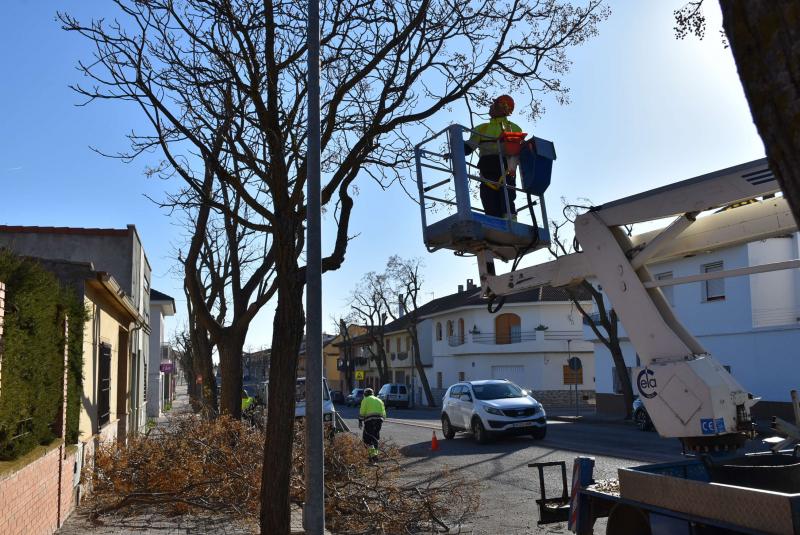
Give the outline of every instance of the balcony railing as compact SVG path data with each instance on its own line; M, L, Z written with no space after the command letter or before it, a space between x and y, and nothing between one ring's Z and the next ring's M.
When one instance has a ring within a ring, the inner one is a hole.
M449 346L454 347L462 345L465 343L465 337L462 335L454 335L448 337L448 342Z
M583 340L583 331L555 331L545 330L544 333L544 340Z
M590 325L590 321L596 323L594 324L599 324L600 322L600 314L596 312L589 314L588 317L583 317L582 321L584 325Z
M520 332L504 333L477 333L471 334L472 342L480 344L491 345L503 345L514 344L531 341L535 341L537 337L537 331L518 331Z

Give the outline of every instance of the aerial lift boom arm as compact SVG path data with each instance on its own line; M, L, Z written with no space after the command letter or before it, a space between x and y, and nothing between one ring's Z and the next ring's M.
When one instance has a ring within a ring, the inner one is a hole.
M743 436L751 429L750 409L757 401L710 355L676 317L660 290L660 286L800 267L800 260L708 273L664 281L653 280L646 266L657 262L794 232L798 228L784 198L773 196L779 188L764 159L652 190L591 209L575 219L575 234L582 248L581 252L562 256L550 262L495 276L492 253L486 250L477 253L483 292L489 297L500 297L542 286L571 286L591 277L597 279L611 302L641 360L642 367L634 372L636 387L659 433L664 436L681 438L689 447L703 449L738 446ZM677 217L662 230L629 237L620 226L672 217ZM726 207L757 198L761 200L699 218L700 212Z

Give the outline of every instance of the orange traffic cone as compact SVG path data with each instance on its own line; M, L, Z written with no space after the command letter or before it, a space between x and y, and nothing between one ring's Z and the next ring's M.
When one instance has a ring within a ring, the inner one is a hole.
M435 431L434 430L432 437L431 445L430 450L433 451L437 451L439 450L438 439L437 439Z

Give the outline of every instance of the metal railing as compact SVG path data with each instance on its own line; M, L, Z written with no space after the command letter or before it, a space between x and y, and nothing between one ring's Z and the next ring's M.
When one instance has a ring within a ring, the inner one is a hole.
M520 332L502 333L477 333L471 334L472 342L475 343L487 345L503 345L514 344L531 341L535 341L537 338L537 331L518 331Z
M583 331L555 331L546 330L544 333L544 340L583 340Z
M464 344L466 340L464 335L451 335L453 336L448 336L448 345L451 347L456 347Z
M589 314L588 317L584 316L581 322L585 325L590 325L590 322L594 322L595 324L599 324L600 322L600 315L597 311L593 313Z

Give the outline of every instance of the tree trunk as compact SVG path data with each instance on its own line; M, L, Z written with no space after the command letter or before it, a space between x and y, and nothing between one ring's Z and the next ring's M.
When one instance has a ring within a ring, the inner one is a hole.
M220 397L220 414L226 414L237 419L241 417L242 369L242 353L245 337L238 333L227 331L216 341L220 360L220 370L222 378Z
M720 0L724 27L733 55L754 122L765 146L770 168L774 173L791 208L796 221L800 222L800 47L800 4L795 0L746 1L738 0Z
M303 285L296 280L296 266L281 266L278 259L278 301L273 324L272 356L268 394L268 408L264 458L261 485L261 512L260 519L262 535L289 533L289 493L290 471L292 456L295 401L296 367L304 329Z
M626 414L625 419L629 421L632 417L633 393L630 374L628 373L626 364L618 340L614 336L611 340L608 348L612 356L617 375L618 380L620 384L626 409Z
M420 379L427 401L428 407L434 407L436 406L425 371L424 367L421 360L421 356L417 330L416 325L414 325L409 331L411 336L414 349L414 354L413 358L415 367L419 375Z
M216 384L213 369L212 350L207 331L199 325L190 306L189 309L189 324L188 328L190 339L194 380L190 387L194 389L196 397L204 416L210 417L218 413ZM198 377L202 379L198 385L196 381ZM187 294L187 303L189 298Z

